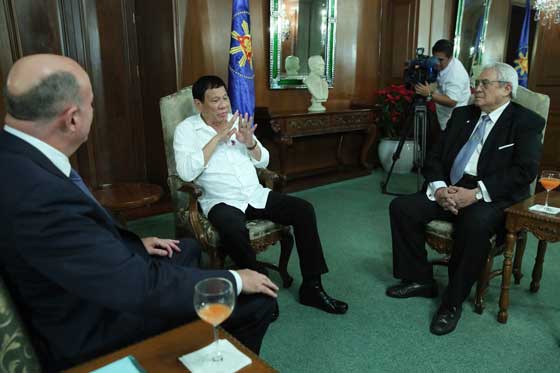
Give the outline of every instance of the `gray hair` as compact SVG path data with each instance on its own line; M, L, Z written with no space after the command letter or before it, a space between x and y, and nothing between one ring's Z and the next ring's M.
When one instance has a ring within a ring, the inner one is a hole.
M4 91L6 107L7 112L13 117L20 120L33 121L51 120L61 113L65 109L64 104L73 104L80 105L80 87L78 82L74 75L68 72L56 72L43 79L37 85L20 95L11 95L5 85Z
M496 72L497 76L497 80L504 82L511 83L511 97L515 99L518 86L518 75L515 69L510 65L505 63L497 62L490 64L484 66L483 70L492 69Z

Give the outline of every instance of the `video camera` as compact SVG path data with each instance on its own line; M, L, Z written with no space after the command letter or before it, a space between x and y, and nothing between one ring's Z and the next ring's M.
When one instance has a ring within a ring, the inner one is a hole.
M424 55L424 48L417 48L416 54L416 58L407 62L405 71L404 72L404 82L407 89L413 89L416 84L425 82L432 83L437 80L438 72L438 59L435 57L431 57Z

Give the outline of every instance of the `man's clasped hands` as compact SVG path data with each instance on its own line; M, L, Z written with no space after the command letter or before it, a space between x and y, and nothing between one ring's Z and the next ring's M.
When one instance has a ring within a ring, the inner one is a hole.
M461 187L455 186L451 186L447 187L444 187L437 189L434 195L437 203L445 210L457 215L460 209L464 208L476 202L477 200L475 196L476 189L469 189Z

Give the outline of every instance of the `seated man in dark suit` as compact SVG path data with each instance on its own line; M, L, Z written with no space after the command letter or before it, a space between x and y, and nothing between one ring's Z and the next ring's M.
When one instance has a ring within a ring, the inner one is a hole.
M529 186L536 176L541 154L544 120L537 114L511 101L515 96L518 84L517 72L508 64L496 63L485 68L476 82L475 101L472 105L455 109L440 140L428 156L423 170L427 185L427 191L397 198L390 204L390 216L392 235L394 276L402 280L400 284L388 288L386 294L391 297L404 298L417 296L436 297L438 289L433 277L431 264L427 261L424 234L426 224L435 219L452 221L454 225L454 246L448 269L449 281L440 306L433 318L430 327L431 332L438 335L448 334L454 330L460 317L463 303L484 267L490 248L489 240L493 235L504 231L504 209L511 205L528 197L530 193Z
M35 55L21 58L11 68L6 85L6 124L0 135L0 271L18 304L34 338L37 349L47 371L58 371L186 322L198 319L193 304L194 284L209 277L224 277L231 281L237 293L254 294L238 296L235 312L223 326L257 354L275 308L277 287L264 275L250 270L203 270L196 268L201 251L195 241L162 240L154 237L142 239L118 226L111 217L94 199L80 177L71 167L69 158L88 137L93 115L93 92L87 73L74 61L66 57L51 55Z

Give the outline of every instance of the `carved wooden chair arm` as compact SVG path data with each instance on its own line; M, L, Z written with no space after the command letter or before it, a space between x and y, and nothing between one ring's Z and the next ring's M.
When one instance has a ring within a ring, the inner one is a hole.
M260 182L266 187L274 191L281 191L285 184L286 180L285 176L282 176L273 171L263 168L258 168L257 173Z
M202 217L198 208L198 199L202 194L202 189L194 183L181 180L176 174L169 177L172 177L178 186L177 191L189 194L188 205L188 217L191 228L196 238L201 242L204 247L208 247L208 240L201 221Z
M188 182L182 181L178 190L182 192L188 193L191 197L193 199L197 200L202 194L202 189L197 185L191 182Z

